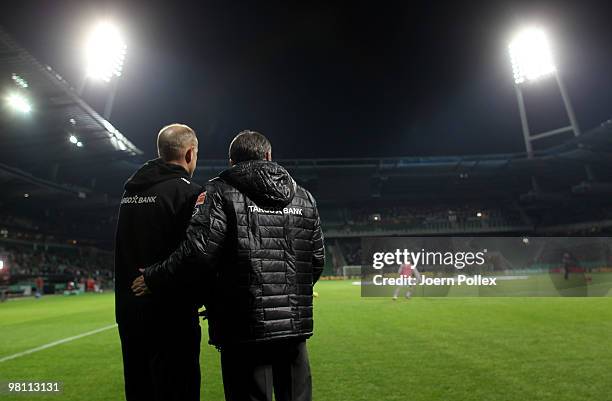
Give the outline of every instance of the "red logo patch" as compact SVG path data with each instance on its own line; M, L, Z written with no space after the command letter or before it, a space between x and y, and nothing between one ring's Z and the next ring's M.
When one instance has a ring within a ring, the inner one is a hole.
M198 206L204 204L206 196L206 192L202 192L198 197L195 206Z

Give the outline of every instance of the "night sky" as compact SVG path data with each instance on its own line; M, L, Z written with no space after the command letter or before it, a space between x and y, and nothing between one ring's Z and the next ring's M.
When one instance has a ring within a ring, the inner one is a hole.
M612 116L612 12L605 2L430 1L416 2L348 2L344 5L325 2L184 2L82 1L5 1L0 6L0 24L25 48L77 86L83 75L83 43L90 26L100 19L109 19L118 24L127 39L128 53L111 121L150 158L154 156L155 136L160 127L170 122L183 122L195 128L200 138L200 158L226 158L229 140L239 131L247 128L261 131L271 139L275 158L421 156L517 152L523 149L520 125L506 45L515 29L529 24L546 28L553 43L555 58L570 92L580 124L587 130ZM559 97L543 82L533 89L528 101L535 129L555 128L563 123ZM93 83L86 88L85 99L101 112L107 87Z

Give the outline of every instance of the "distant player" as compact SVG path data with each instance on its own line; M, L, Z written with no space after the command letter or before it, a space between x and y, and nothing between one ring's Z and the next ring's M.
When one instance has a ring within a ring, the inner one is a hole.
M562 259L562 263L564 275L564 279L567 280L569 279L569 275L572 269L576 267L576 263L574 259L572 257L570 253L566 252L563 255Z
M409 278L414 278L418 282L420 282L421 278L420 272L414 267L409 263L400 265L398 272L400 277ZM406 289L405 296L408 300L411 296L411 286L407 285L399 284L394 292L393 300L397 300L399 294L402 289Z
M35 280L35 285L36 289L35 298L39 298L43 295L44 287L44 279L40 276L38 276Z

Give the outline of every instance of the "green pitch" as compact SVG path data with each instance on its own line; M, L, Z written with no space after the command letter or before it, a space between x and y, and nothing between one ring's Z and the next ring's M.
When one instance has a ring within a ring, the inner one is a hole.
M360 289L349 282L320 282L316 288L320 295L315 301L316 333L309 343L314 385L314 398L319 401L496 400L606 401L612 399L612 349L609 345L612 331L612 298L418 298L393 302L387 298L360 299ZM47 396L0 394L0 400L123 400L121 359L117 329L113 328L98 333L0 363L0 380L59 380L64 382L64 394ZM0 358L103 327L114 323L112 294L67 297L58 296L12 301L0 304ZM202 344L203 379L202 400L223 400L218 353L210 345Z

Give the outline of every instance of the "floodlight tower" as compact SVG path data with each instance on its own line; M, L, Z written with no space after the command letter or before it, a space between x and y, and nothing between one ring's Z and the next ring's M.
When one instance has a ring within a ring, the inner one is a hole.
M553 59L548 39L544 31L538 28L528 28L518 33L509 44L509 51L513 69L515 88L520 114L526 150L528 158L533 157L533 149L532 142L547 137L566 132L572 131L575 136L579 136L581 132L574 113L567 90L558 72ZM554 76L562 98L570 125L532 135L529 128L522 88L522 86L548 76Z
M108 120L111 114L117 89L118 78L122 75L123 66L125 59L127 47L119 29L114 25L108 22L102 22L95 26L87 40L85 56L86 56L86 74L79 88L79 94L82 94L87 80L90 79L112 84L105 106L104 113L104 118Z

